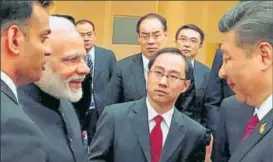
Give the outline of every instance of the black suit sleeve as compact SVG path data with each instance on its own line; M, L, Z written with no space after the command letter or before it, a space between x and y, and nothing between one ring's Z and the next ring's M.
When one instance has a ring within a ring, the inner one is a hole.
M212 160L216 162L226 162L229 160L230 156L230 151L229 151L227 135L226 128L226 110L224 109L228 108L228 107L224 105L229 104L224 100L222 104L221 105L219 112L219 122L217 125L216 133L215 138L212 155Z
M220 106L221 102L223 98L222 87L222 79L218 77L218 73L220 68L221 68L222 62L222 52L219 50L218 49L215 55L213 63L209 77L208 85L207 90L205 94L205 98L204 105L207 110L208 114L207 118L208 122L208 126L211 130L214 136L215 133L216 125L218 118L217 112Z
M204 129L204 130L199 139L199 140L196 141L196 146L189 156L187 162L204 162L205 157L205 153L206 147L209 143L210 141L210 132L208 130Z
M90 145L90 151L89 162L105 162L112 161L113 157L113 149L114 129L114 122L113 118L111 114L107 109L107 107L106 107L99 119L97 123L97 129L95 134Z

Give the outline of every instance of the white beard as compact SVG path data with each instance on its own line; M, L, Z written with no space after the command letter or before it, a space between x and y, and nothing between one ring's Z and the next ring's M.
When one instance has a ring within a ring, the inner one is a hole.
M85 76L74 75L67 79L66 80L61 78L61 76L56 73L54 73L50 67L46 66L45 70L42 73L42 75L39 81L35 82L38 87L43 91L58 99L67 99L72 102L76 102L80 100L82 97L83 91L82 93L82 88L77 89L77 91L76 92L72 92L69 86L69 82L74 79L79 79L80 77L83 81L84 77Z

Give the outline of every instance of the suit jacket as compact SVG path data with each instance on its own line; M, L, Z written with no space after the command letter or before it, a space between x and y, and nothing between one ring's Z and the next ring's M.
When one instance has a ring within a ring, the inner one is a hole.
M117 62L111 79L109 85L107 96L107 105L137 100L142 98L146 96L146 84L143 65L142 56L143 55L140 53L128 57Z
M238 146L241 141L242 138L248 121L252 116L254 111L254 107L252 107L246 104L242 103L240 103L234 95L223 100L219 110L219 122L217 126L213 151L213 156L212 160L216 162L227 162Z
M273 130L273 109L271 109L271 111L256 125L255 129L253 129L247 138L241 142L230 158L229 162L272 162L273 160Z
M97 130L90 146L90 154L89 161L94 162L151 162L150 143L149 134L148 115L145 98L137 101L128 102L120 104L116 104L106 107L98 122ZM196 162L204 160L204 154L197 154L200 150L204 150L207 136L205 128L182 113L175 109L172 119L170 128L164 145L160 162L178 162L191 161Z
M116 62L116 58L114 53L110 50L96 46L94 46L95 50L94 74L92 78L92 71L88 74L82 84L83 90L83 96L79 102L73 103L79 117L80 122L82 127L82 129L87 130L89 139L91 139L93 135L95 130L95 126L98 119L103 110L106 97L107 90L110 79L112 75L114 66ZM90 105L91 99L91 93L93 93L95 102L95 110L88 110ZM93 81L93 89L92 86L92 79Z
M48 161L55 162L59 161L76 162L80 162L87 161L87 151L88 150L84 151L82 142L80 125L76 114L74 109L71 103L67 100L60 100L46 93L41 90L34 84L30 84L18 88L19 100L23 107L24 112L29 116L42 131L45 140L49 147L47 151L48 155Z
M108 85L112 76L113 71L116 60L115 54L110 50L96 46L95 47L95 54L94 73L93 78L91 74L84 80L83 85L83 95L82 99L78 102L73 104L79 113L81 121L83 120L85 114L89 107L91 100L91 92L93 93L95 101L95 106L99 116L103 110L105 100L107 91ZM93 90L91 85L93 79L93 81Z
M15 96L8 86L1 80L1 162L25 162L36 161L45 162L47 159L47 147L43 139L44 138L40 130L34 123L25 113L22 109L17 100Z
M228 97L234 95L234 93L230 88L227 83L225 79L223 79L219 78L218 73L220 68L221 68L223 60L223 54L221 50L217 49L213 62L209 77L208 85L207 89L205 93L205 98L204 105L208 113L208 117L207 115L208 121L208 126L211 130L214 136L215 134L216 129L216 125L218 122L218 110L223 99Z

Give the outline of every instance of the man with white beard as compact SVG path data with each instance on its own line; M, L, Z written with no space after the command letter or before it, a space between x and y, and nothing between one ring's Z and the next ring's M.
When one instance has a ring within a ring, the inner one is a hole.
M47 58L47 62L45 68L39 81L19 88L19 100L23 107L23 109L26 113L42 131L47 142L50 147L48 161L53 162L67 161L72 162L82 162L87 161L87 152L83 146L79 121L71 103L79 100L82 96L82 91L81 84L85 77L85 75L89 73L89 69L86 64L84 59L86 53L84 47L84 43L81 37L76 30L75 26L68 20L64 18L51 16L49 22L52 33L49 35L48 42L52 49L52 55Z

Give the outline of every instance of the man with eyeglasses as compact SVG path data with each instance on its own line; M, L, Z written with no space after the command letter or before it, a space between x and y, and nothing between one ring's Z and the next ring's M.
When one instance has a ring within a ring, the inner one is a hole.
M147 96L139 100L109 106L105 108L98 122L97 129L90 146L90 162L94 162L98 161L105 162L109 161L114 162L141 162L145 161L156 162L178 162L182 161L197 162L204 161L204 151L206 143L210 140L205 128L198 123L176 109L174 105L179 95L186 91L190 83L189 76L190 63L178 48L165 48L158 51L151 57L146 74L147 84Z
M154 53L160 49L164 46L168 36L167 31L167 22L165 18L160 15L154 13L150 13L140 18L137 24L136 30L138 35L138 41L140 46L141 52L137 54L128 57L122 60L118 61L115 68L111 79L109 85L108 92L106 100L106 105L112 105L110 104L120 103L124 102L137 100L145 96L146 96L146 83L145 74L148 70L148 66L149 60L154 54Z
M189 116L200 123L206 126L206 112L204 109L204 96L207 85L208 75L210 70L207 66L200 62L194 59L198 54L200 49L201 49L204 42L204 32L197 26L193 24L185 24L178 29L175 35L175 41L177 46L185 56L186 56L190 59L193 70L193 74L192 83L191 87L183 94L182 94L177 103L177 106L182 107L181 109L186 110L190 113ZM195 91L195 94L190 92ZM185 97L185 95L189 95ZM188 103L187 105L184 103Z

